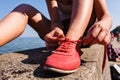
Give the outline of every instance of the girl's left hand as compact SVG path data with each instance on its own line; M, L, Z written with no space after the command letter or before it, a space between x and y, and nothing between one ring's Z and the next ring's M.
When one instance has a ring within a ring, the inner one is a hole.
M102 21L100 21L96 23L89 29L87 36L83 39L83 45L91 45L96 43L101 44L105 45L103 44L109 44L111 40L111 37L109 29L106 25L105 27L105 23L104 26Z

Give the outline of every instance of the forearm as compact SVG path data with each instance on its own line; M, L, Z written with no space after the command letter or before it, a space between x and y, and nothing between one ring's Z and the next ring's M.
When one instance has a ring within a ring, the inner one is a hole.
M61 22L58 11L58 7L57 0L46 0L47 5L50 17L51 21L51 24L55 25L59 25L61 26L57 26L58 27L62 26L61 25ZM52 29L53 28L56 26L53 27L52 25Z
M101 21L105 23L104 24L108 27L108 31L111 27L112 25L112 19L109 12L107 8L107 4L106 4L105 0L94 0L94 7L97 19L99 20L97 21Z
M110 30L112 26L112 20L110 15L106 14L104 14L104 16L99 20L97 21L102 21L106 27L107 30Z

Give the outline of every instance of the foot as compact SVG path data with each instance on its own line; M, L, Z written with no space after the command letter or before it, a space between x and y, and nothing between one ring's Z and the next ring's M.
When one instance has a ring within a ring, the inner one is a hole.
M78 45L78 41L73 41L67 38L66 39L66 40L62 42L58 48L54 51L52 53L47 59L45 63L44 69L54 71L60 73L71 73L77 71L80 65L80 47Z

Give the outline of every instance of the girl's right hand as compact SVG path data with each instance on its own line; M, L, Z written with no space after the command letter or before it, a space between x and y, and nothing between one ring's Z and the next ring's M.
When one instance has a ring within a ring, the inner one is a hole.
M46 44L46 46L48 49L52 49L53 50L57 48L59 44L60 41L64 41L65 39L65 37L63 33L62 29L61 29L57 27L52 30L52 31L45 35L44 39Z

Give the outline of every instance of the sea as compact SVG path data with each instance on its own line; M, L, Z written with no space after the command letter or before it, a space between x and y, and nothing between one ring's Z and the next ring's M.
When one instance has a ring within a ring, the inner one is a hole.
M0 48L0 54L5 54L13 52L21 51L31 49L40 48L41 47L45 47L45 44L43 40L38 37L20 37L12 41L1 47Z

